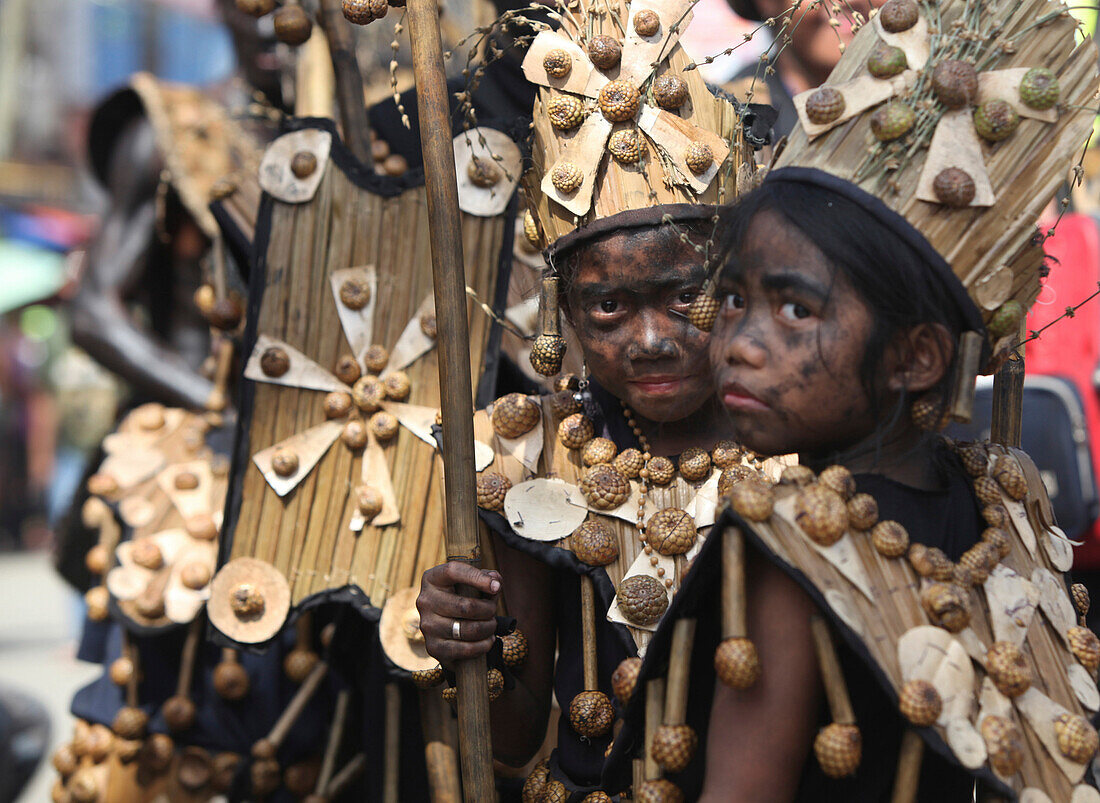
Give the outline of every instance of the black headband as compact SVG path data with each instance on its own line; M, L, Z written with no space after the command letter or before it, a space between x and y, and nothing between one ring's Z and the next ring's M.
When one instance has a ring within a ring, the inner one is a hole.
M545 249L544 255L548 263L553 265L554 260L561 257L568 252L595 238L608 233L637 228L653 227L665 222L682 222L712 219L716 213L716 207L711 204L698 204L682 203L660 205L625 211L603 218L598 219L559 238Z

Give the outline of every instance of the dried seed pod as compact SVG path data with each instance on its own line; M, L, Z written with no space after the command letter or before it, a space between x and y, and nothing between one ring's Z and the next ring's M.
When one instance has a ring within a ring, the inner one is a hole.
M503 509L506 494L512 488L512 483L503 475L496 472L483 472L477 475L476 489L477 505L483 509L491 511L499 511Z
M1013 458L1003 455L997 458L993 469L992 476L1013 500L1022 501L1026 498L1028 491L1027 482L1020 467Z
M539 233L537 222L529 209L525 209L523 219L523 229L524 235L528 243L535 249L539 249L541 245L541 237Z
M273 18L275 36L279 41L291 46L297 46L305 43L311 36L313 24L308 15L299 5L284 5L276 11Z
M563 359L567 349L566 341L560 335L544 333L536 337L529 356L530 363L536 372L543 376L553 376L560 372Z
M91 621L100 622L106 621L109 616L109 610L108 606L109 598L109 593L105 586L95 586L86 592L84 598L88 617Z
M420 689L427 689L435 687L443 683L444 679L444 675L441 665L436 666L425 670L416 670L411 673L411 678L415 686Z
M190 471L182 471L176 474L173 483L177 490L187 491L197 489L200 482L198 475Z
M749 466L742 464L737 464L723 470L719 477L718 487L717 489L720 497L729 497L735 486L747 479L760 479L758 472Z
M558 438L562 445L570 449L579 449L594 436L594 427L591 421L582 413L577 413L567 417L561 421L558 427Z
M547 782L539 802L542 803L565 803L569 800L570 795L564 784L560 781L554 778L550 777Z
M211 541L217 538L219 532L219 528L213 517L208 513L200 513L188 517L185 522L185 528L188 534L192 537L200 540Z
M647 575L633 575L622 580L618 588L618 604L623 615L628 621L638 625L646 626L655 624L663 615L668 606L668 596L663 584L655 578Z
M276 450L271 459L271 467L275 474L284 478L292 476L299 470L299 458L296 452L292 449L284 447Z
M342 0L341 5L342 14L350 23L358 25L366 25L373 21L375 17L371 10L371 4L370 0Z
M299 151L292 156L290 168L293 175L299 179L304 179L311 175L316 171L318 162L316 157L311 151Z
M706 293L700 293L693 301L688 310L688 321L696 328L704 332L708 332L712 330L721 306L720 302L712 296Z
M149 570L156 571L162 568L164 564L163 554L160 548L152 538L147 537L134 541L131 557L135 564Z
M533 430L541 418L541 411L539 405L522 393L510 393L494 402L490 419L493 429L500 437L512 439L517 438Z
M288 791L297 799L301 799L312 793L316 785L321 768L319 759L313 759L300 762L287 768L283 775L283 782Z
M385 389L378 377L371 375L365 375L355 382L352 391L352 399L357 408L364 412L371 413L378 411L386 397Z
M102 544L97 544L87 551L85 558L85 567L94 575L104 575L109 567L109 562L110 558L107 550Z
M92 724L89 731L88 747L86 755L94 763L98 764L103 762L110 754L112 750L122 739L117 739L110 729L101 723Z
M368 423L369 429L376 439L381 442L386 442L392 440L397 434L399 430L399 421L395 416L388 412L384 411L373 413Z
M199 590L205 588L209 583L212 578L211 568L205 563L201 561L191 561L182 566L180 573L180 578L183 585L188 588L194 590Z
M353 403L351 394L343 392L334 391L327 394L324 399L323 404L323 409L326 419L330 419L342 418L350 413Z
M589 518L578 527L572 534L570 538L570 543L572 550L577 558L588 565L599 566L609 565L619 556L619 546L617 537L608 525L599 518Z
M949 109L959 109L969 106L975 102L978 96L978 79L976 70L972 64L958 60L945 60L936 65L932 77L933 90L938 100Z
M559 421L573 414L581 412L582 408L581 402L576 398L576 394L572 391L566 390L556 392L549 397L550 408L553 415Z
M559 79L567 77L570 74L572 66L572 59L569 53L563 49L555 48L547 52L543 59L543 67L549 77Z
M706 450L696 447L689 447L683 451L679 458L678 465L680 472L684 479L690 482L696 482L704 479L710 475L712 466L710 455Z
M871 495L863 493L857 493L849 499L846 506L848 514L849 525L852 529L863 531L870 530L878 521L878 510L877 503Z
M587 469L580 482L580 488L590 506L599 510L611 510L625 503L630 496L631 488L628 480L610 465L600 464Z
M644 781L635 792L634 803L684 803L685 798L683 792L669 780L662 778Z
M982 515L987 524L991 527L999 528L1007 532L1012 523L1006 507L998 502L997 504L989 505L985 505L982 511Z
M820 484L831 489L837 493L845 500L849 499L856 493L856 483L850 471L845 467L838 465L828 467L822 471L818 478Z
M893 33L899 33L914 27L919 17L919 9L915 0L888 0L879 10L878 17L885 31Z
M997 563L1000 557L996 548L984 542L979 542L965 552L960 558L959 565L971 572L974 585L982 585L988 578L990 573Z
M622 706L626 706L635 692L642 662L639 657L628 657L619 664L612 674L611 682L613 693Z
M998 560L1007 556L1011 550L1011 544L1008 535L1002 528L990 527L983 531L981 538L983 542L989 545Z
M1000 99L992 99L982 104L974 111L973 120L975 129L982 138L990 142L997 142L1006 139L1018 128L1020 121L1019 115L1008 102Z
M881 142L888 142L896 140L908 133L916 122L916 113L910 106L901 101L890 101L871 114L870 123L873 135Z
M287 352L282 348L275 345L264 350L260 357L260 366L261 370L265 375L273 378L277 378L286 374L290 366L290 361Z
M1066 713L1062 713L1054 719L1054 729L1059 749L1070 760L1080 764L1088 764L1096 754L1100 743L1100 739L1094 727L1083 716Z
M1022 102L1029 107L1041 111L1051 109L1058 103L1060 96L1060 86L1056 75L1048 68L1036 67L1028 70L1023 77L1019 86L1019 94Z
M671 460L662 456L656 456L647 461L644 471L643 477L647 476L652 483L658 486L664 486L671 482L675 475L676 470Z
M821 729L813 742L814 752L824 773L830 778L841 778L853 774L859 765L861 758L862 739L858 728L854 725L834 722Z
M571 95L560 95L551 99L547 105L547 117L555 129L569 131L578 127L583 121L585 116L583 104L579 98Z
M611 440L601 437L595 437L586 442L581 449L581 455L582 463L586 466L593 466L602 463L611 463L614 459L618 449Z
M333 372L338 379L345 384L352 385L360 378L362 371L358 363L353 356L349 354L345 354L340 357L335 364Z
M754 685L761 675L761 667L758 654L754 644L750 639L742 637L733 637L722 640L715 652L714 664L717 677L725 686L735 689L747 689Z
M381 379L382 386L387 398L396 401L404 401L408 398L411 391L411 384L407 374L403 371L393 371Z
M1027 311L1022 304L1014 299L1010 299L1000 306L989 320L987 328L992 338L999 338L1016 332Z
M360 420L354 419L348 421L345 425L340 436L341 440L347 448L357 451L364 448L368 440L368 434L366 425Z
M1018 727L1009 719L995 715L988 715L982 719L980 729L987 748L990 764L997 774L1006 778L1015 774L1023 763L1024 755L1024 744L1022 735Z
M712 449L710 454L713 465L719 469L723 470L739 464L743 453L740 447L732 441L726 440L721 440Z
M489 701L492 702L499 698L504 690L504 679L503 674L498 668L489 668L487 675L487 681Z
M593 65L602 70L611 69L621 61L621 44L614 38L607 35L597 35L589 41L586 49L589 58Z
M939 582L930 585L921 592L921 602L932 623L953 633L959 632L968 626L970 619L969 599L965 591L955 584Z
M284 673L293 683L302 684L316 666L320 659L319 655L310 648L295 647L284 658L283 665Z
M1021 649L1013 642L999 641L992 644L987 651L985 658L985 668L990 679L999 691L1007 697L1014 698L1024 693L1031 686L1033 678L1032 672Z
M645 526L645 538L647 543L660 554L670 556L684 554L693 546L697 538L695 523L691 515L684 510L674 507L668 507L654 514Z
M617 79L606 83L599 93L597 101L601 112L608 121L617 123L626 122L635 118L641 104L641 97L637 87L625 79Z
M908 66L906 54L901 48L890 45L880 41L872 51L867 60L867 68L871 75L880 79L888 79L900 74L906 70Z
M385 347L379 344L372 344L363 355L363 362L369 372L379 373L385 369L389 359L389 352Z
M795 502L795 521L806 535L822 546L829 546L839 540L847 528L847 511L844 499L833 490L818 483L802 489Z
M485 189L493 187L499 183L503 175L501 169L490 159L486 158L472 157L467 166L467 176L473 185Z
M261 798L267 797L277 790L281 781L280 767L274 759L264 759L253 762L250 767L251 790L254 796Z
M635 479L639 477L641 470L645 467L645 463L642 453L638 450L633 448L629 448L624 450L616 456L612 462L614 468L629 479Z
M215 667L213 675L213 685L218 695L229 701L236 701L244 698L250 692L250 679L246 669L238 661L221 661Z
M975 494L980 502L986 506L999 505L1002 500L1001 494L996 481L987 476L975 478L973 485Z
M402 175L408 171L408 162L402 155L394 153L385 159L381 164L382 172L387 175L396 177Z
M920 543L913 543L909 550L909 560L913 568L920 576L941 582L950 582L954 577L954 567L952 563L940 549L935 547L929 547Z
M364 484L359 486L356 490L356 506L358 511L368 523L382 512L384 505L384 499L380 491L373 486Z
M634 164L640 161L645 149L645 143L640 133L633 128L614 131L608 141L608 149L617 162L624 164Z
M70 780L67 787L69 795L74 803L96 803L104 790L101 790L97 779L91 767L86 767L77 771Z
M231 331L237 328L243 317L243 306L239 299L233 296L215 301L214 306L206 316L211 325L223 331Z
M660 107L670 111L677 111L682 107L689 97L688 85L684 79L677 74L665 73L654 80L652 86L654 97Z
M685 152L684 157L685 162L690 170L697 176L706 173L714 163L714 156L712 151L709 146L704 143L696 141L691 143Z
M639 36L644 37L654 36L660 30L660 18L656 12L648 9L644 9L635 14L633 22L635 31Z
M689 725L669 725L665 724L658 727L653 736L650 746L650 754L655 762L665 771L674 773L683 771L694 757L698 743L698 738L694 730Z
M129 706L123 706L116 714L112 723L112 729L115 734L125 739L139 739L143 737L148 723L148 715L140 708Z
M1087 587L1080 583L1072 583L1070 590L1071 598L1078 615L1083 618L1087 615L1090 605L1090 596Z
M581 186L584 176L580 168L572 162L564 161L557 164L551 171L551 183L561 192L567 194L575 191Z
M822 86L811 94L806 100L805 113L811 123L819 125L826 125L840 118L846 108L846 104L843 94L837 89L827 86Z
M242 12L254 17L261 17L269 13L275 9L276 5L275 0L236 0L236 7Z
M774 491L768 483L758 479L748 478L734 485L729 493L730 506L740 515L751 521L766 521L771 517L774 506Z
M977 477L985 475L988 469L988 455L982 444L972 443L955 449L957 454L967 474L972 477Z
M781 473L779 483L785 485L792 485L798 487L806 487L816 482L816 476L810 468L804 465L797 464L783 468Z
M457 689L454 687L446 687L441 690L441 696L443 700L449 703L453 706L457 704Z
M938 172L933 181L933 191L939 201L948 207L957 208L964 208L969 206L973 201L976 195L976 185L970 174L959 168L951 167Z
M597 790L588 794L582 799L581 803L613 803L613 799L605 792ZM609 749L605 756L610 755L610 744Z
M178 733L187 730L193 726L196 716L196 706L189 698L183 695L174 695L165 701L161 709L161 714L170 731Z
M1095 675L1100 665L1100 640L1088 627L1074 626L1067 631L1067 637L1071 650L1080 663L1088 670L1091 675Z
M573 699L569 708L569 716L570 724L577 733L586 738L597 738L606 734L610 729L615 717L611 702L605 694L599 691L588 690L577 694Z
M245 621L258 619L264 612L266 605L265 599L261 591L250 583L240 583L230 590L230 606L235 616Z
M52 767L64 778L66 778L74 773L79 767L79 760L72 748L71 744L63 744L54 752L51 758Z
M528 640L521 630L517 629L501 638L503 661L506 666L512 668L520 666L525 663L529 652Z
M927 681L915 679L906 682L902 687L899 694L899 709L902 714L909 722L918 727L926 727L934 724L939 717L943 706L941 696L934 686Z
M876 550L882 555L892 558L900 557L906 554L909 548L909 536L904 526L895 521L881 521L874 526L871 531L871 539Z
M541 803L546 786L549 779L548 759L543 759L537 763L523 785L521 798L523 803Z

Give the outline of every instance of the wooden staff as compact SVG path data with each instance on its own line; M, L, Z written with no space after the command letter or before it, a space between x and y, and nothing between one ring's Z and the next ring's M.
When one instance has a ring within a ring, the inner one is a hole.
M339 692L320 770L314 792L322 797L335 771L335 765L345 730L350 702L350 692L346 689Z
M139 657L139 652L130 640L128 632L124 627L120 628L121 654L131 660L132 673L126 684L125 693L126 705L132 708L138 707L140 670Z
M664 725L681 725L686 723L687 706L693 641L696 625L696 619L683 618L676 621L672 638L664 708Z
M1023 389L1024 383L1024 361L1023 354L1006 361L1004 365L995 373L994 380L991 431L991 440L1004 445L1018 447L1021 439Z
M744 561L744 537L739 528L730 527L723 533L722 568L722 635L724 639L733 638L742 638L747 636Z
M190 624L181 653L181 668L177 683L176 694L181 697L189 698L198 649L205 623L197 616Z
M589 691L599 691L598 672L597 641L596 637L594 592L591 578L584 574L581 578L582 623L582 661L584 690Z
M656 731L662 723L665 697L665 680L661 678L648 680L646 688L645 723L645 742L646 748L644 762L644 780L654 780L660 777L661 773L660 767L652 757L651 752L648 748L652 743Z
M373 170L373 161L371 157L371 138L367 114L364 102L364 88L350 29L342 14L340 0L320 0L318 14L320 25L328 41L335 78L337 105L345 143L356 158L368 169Z
M320 660L300 687L265 739L260 741L268 743L265 747L269 747L272 754L277 750L293 725L304 711L306 706L318 689L328 670L328 663L324 660Z
M366 765L366 755L360 752L350 760L332 780L326 789L324 797L329 800L333 800L350 786L353 781L362 773Z
M918 791L924 743L920 736L913 729L906 729L903 735L896 777L891 799L891 803L914 803Z
M397 684L389 681L385 686L385 730L383 780L383 803L399 803L400 754L400 739L401 693Z
M448 558L476 565L480 563L474 470L472 393L462 236L447 90L438 25L438 10L436 0L409 0L407 6L424 162L438 332L440 396L448 401L443 410L446 544ZM486 663L484 656L456 664L459 735L465 799L486 802L495 799Z
M821 616L814 613L811 617L811 629L820 670L833 721L842 724L855 724L856 721L839 662L828 625Z
M462 799L458 760L449 731L450 715L447 704L435 688L419 691L420 708L424 734L426 761L430 796L433 803L459 803Z

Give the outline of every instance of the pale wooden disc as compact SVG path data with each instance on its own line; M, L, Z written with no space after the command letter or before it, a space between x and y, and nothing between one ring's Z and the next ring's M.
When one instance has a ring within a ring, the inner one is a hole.
M483 471L489 467L495 460L495 453L490 445L475 439L474 447L475 470L479 472Z
M253 381L330 392L338 392L351 393L351 388L339 380L328 370L297 349L285 342L264 334L260 334L245 366L244 376ZM260 363L261 358L266 349L276 347L283 349L288 356L290 365L286 373L278 377L269 376L263 372Z
M1027 513L1025 505L1021 502L1010 498L1002 493L1002 501L1008 512L1013 526L1034 560L1039 562L1037 537Z
M181 578L183 568L196 562L205 565L213 576L216 567L217 559L217 543L212 541L203 541L192 538L190 543L183 547L174 557L165 593L165 616L173 622L183 624L192 621L202 607L210 593L210 583L200 589L192 589L184 585Z
M972 770L981 767L987 759L987 748L980 734L970 721L963 717L959 717L949 721L945 727L945 733L946 741L961 764L965 767Z
M1031 787L1023 789L1019 797L1019 803L1053 803L1050 797L1044 792L1037 788Z
M585 96L595 99L609 79L591 63L585 51L568 37L556 31L542 31L533 40L523 61L522 68L525 76L531 83ZM551 51L557 49L565 52L571 57L571 68L568 74L561 78L554 78L548 75L544 66L544 58Z
M125 524L133 528L139 528L151 523L155 517L157 512L156 506L149 500L140 496L129 496L119 501L119 514Z
M521 175L522 157L519 149L511 138L502 132L486 127L478 127L459 133L453 140L459 203L460 209L468 214L484 217L490 217L503 213L515 191ZM480 187L471 181L468 170L470 164L475 157L485 163L494 165L500 170L500 179L491 187Z
M248 557L239 557L226 564L215 576L210 585L210 597L207 607L211 623L226 636L240 643L260 643L268 640L278 633L285 623L290 603L290 590L286 578L273 566L263 561ZM257 619L246 621L241 619L233 611L230 604L231 593L242 583L250 584L258 590L264 599L264 611Z
M639 87L650 77L656 64L669 53L693 18L692 9L696 0L632 0L629 7L629 18L625 23L626 35L622 45L622 54L619 69L619 78ZM634 19L637 14L646 10L655 12L660 20L660 28L651 36L643 37L635 30Z
M1054 719L1063 714L1070 713L1062 706L1049 698L1033 686L1014 699L1015 706L1027 721L1055 763L1072 783L1078 783L1083 777L1086 767L1070 760L1059 749L1054 728Z
M399 337L396 343L390 352L390 358L385 371L380 375L383 377L396 370L402 370L430 351L435 347L436 342L423 333L420 324L420 317L426 313L433 313L435 308L433 296L429 295L423 300Z
M520 536L532 540L551 542L567 537L581 525L587 516L587 506L583 496L577 487L555 478L536 478L513 486L506 494L504 502L504 513L512 529Z
M1061 572L1067 572L1072 568L1073 560L1073 542L1068 539L1060 528L1055 527L1043 532L1041 538L1044 549L1053 566Z
M113 476L123 492L153 477L165 467L167 460L161 450L141 445L137 440L129 440L132 448L119 450L108 455L100 465L99 472Z
M1078 623L1073 605L1065 589L1064 582L1047 569L1037 567L1032 574L1031 580L1038 590L1040 607L1054 629L1065 638L1065 633Z
M955 719L968 717L974 701L974 687L975 673L969 656L960 642L951 634L940 628L927 625L923 625L908 629L898 641L898 657L903 679L907 681L914 679L924 680L932 684L938 691L943 702L943 710L938 721L943 726Z
M419 590L415 588L407 588L392 594L384 604L379 623L379 635L382 647L389 659L400 668L411 672L433 669L439 662L426 653L422 637L410 639L407 627L413 622L419 626L419 615L414 604Z
M344 425L344 421L332 420L296 434L253 455L253 461L273 490L280 496L284 496L296 487L307 475L339 437ZM272 464L275 453L282 448L292 449L297 455L299 461L296 473L286 477L281 476L274 471Z
M703 483L689 502L684 506L684 510L692 517L697 528L713 527L717 517L718 499L718 484L722 471L715 468ZM693 552L689 552L689 560L694 556ZM693 551L698 551L693 545Z
M1074 788L1070 803L1100 803L1100 792L1090 786L1085 785L1081 785Z
M1018 646L1022 646L1036 610L1036 601L1032 597L1032 591L1027 581L1010 568L1000 563L990 574L983 588L989 606L991 622L995 640L1010 642Z
M1082 706L1093 712L1100 710L1100 691L1095 680L1085 667L1078 663L1074 662L1067 669L1067 675L1075 695Z
M312 199L323 177L330 153L332 136L329 132L314 128L310 128L283 135L270 144L264 154L259 169L259 184L266 192L283 202L292 204L303 203ZM316 169L309 175L300 179L291 171L291 163L294 155L303 151L311 153L316 157Z

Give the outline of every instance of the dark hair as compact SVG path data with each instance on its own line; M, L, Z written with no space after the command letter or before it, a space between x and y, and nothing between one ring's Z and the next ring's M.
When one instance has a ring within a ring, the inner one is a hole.
M875 380L880 371L885 352L896 334L921 323L943 324L954 342L967 325L951 294L926 259L897 233L847 198L827 188L809 183L767 182L721 211L718 247L723 266L735 261L751 221L761 212L772 211L801 232L823 254L829 265L843 274L873 313L873 325L859 373L877 421L882 410ZM937 389L944 393L953 379L954 355ZM906 408L906 399L901 398L897 414Z

